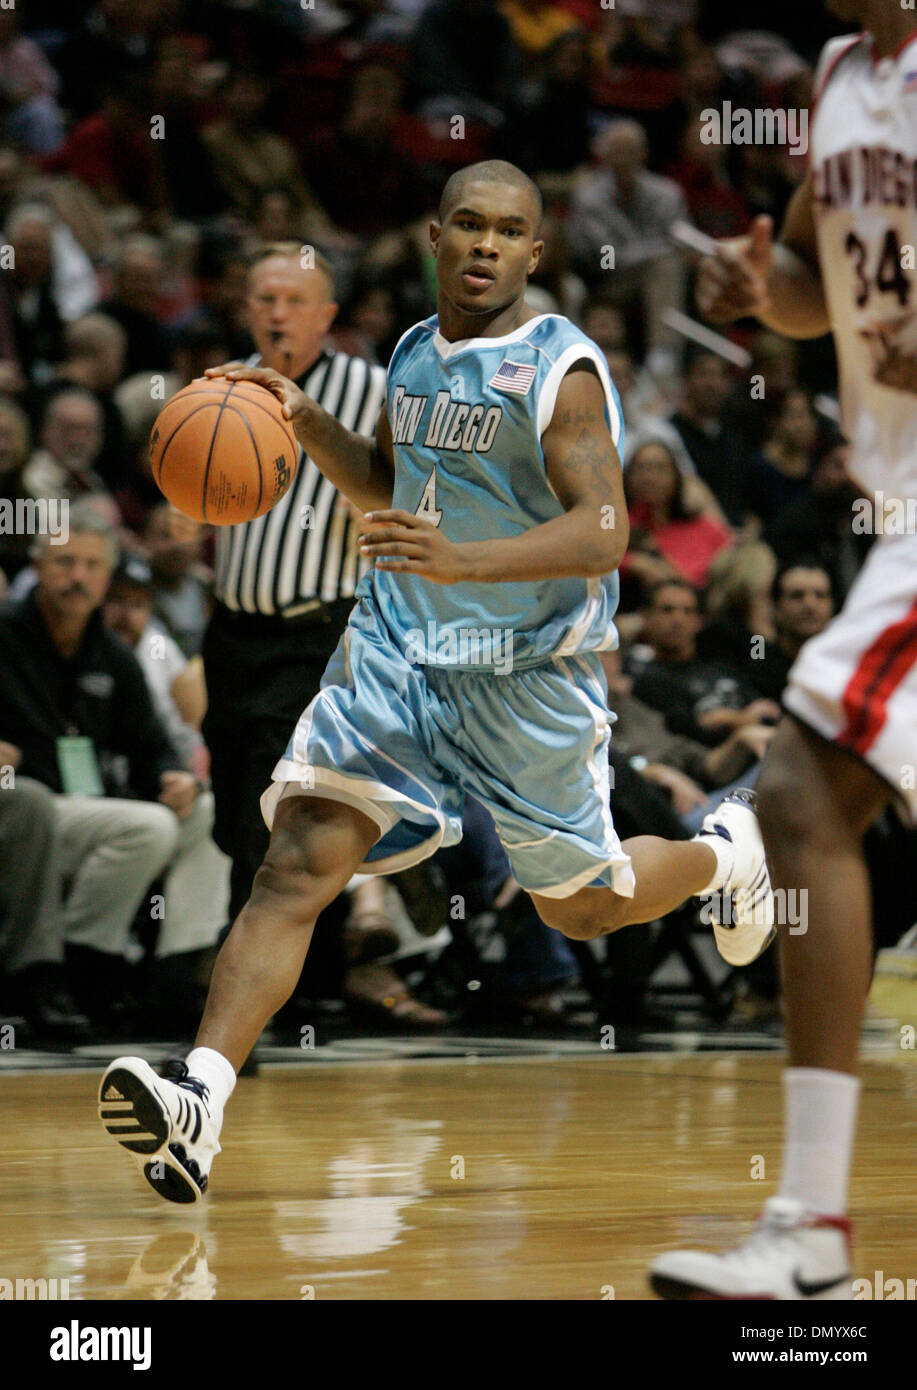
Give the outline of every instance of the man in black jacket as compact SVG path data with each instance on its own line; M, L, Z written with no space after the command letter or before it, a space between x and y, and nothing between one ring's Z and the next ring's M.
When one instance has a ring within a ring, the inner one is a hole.
M180 769L179 760L153 710L141 667L128 647L104 626L100 611L116 556L115 536L88 503L70 506L68 539L61 545L41 536L36 543L37 584L24 600L0 612L0 737L18 752L17 775L32 778L54 791L62 872L69 884L63 908L64 932L75 991L91 1014L104 1015L112 993L117 990L130 926L146 889L176 854L181 837L181 822L192 819L199 788L192 774Z

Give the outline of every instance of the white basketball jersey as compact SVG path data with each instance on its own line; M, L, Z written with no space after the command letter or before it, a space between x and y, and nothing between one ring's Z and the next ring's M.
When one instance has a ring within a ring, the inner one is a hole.
M851 444L850 471L867 491L883 491L887 498L917 496L917 391L894 389L877 381L876 373L891 352L913 357L917 382L917 30L895 55L874 61L872 37L861 35L832 40L823 51L816 74L816 104L810 126L810 163L813 173L814 210L821 267L838 356L843 429Z

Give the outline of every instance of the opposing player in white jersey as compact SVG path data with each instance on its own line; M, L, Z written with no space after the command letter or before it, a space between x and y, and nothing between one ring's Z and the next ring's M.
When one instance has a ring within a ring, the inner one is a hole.
M785 716L769 748L759 783L759 810L774 888L807 890L807 932L782 937L781 951L790 1064L785 1074L785 1143L780 1187L748 1242L722 1255L683 1250L661 1256L650 1275L655 1292L670 1298L850 1299L850 1225L845 1210L858 1102L858 1045L871 968L871 898L862 845L864 833L890 801L917 814L913 772L917 757L917 538L913 521L917 491L917 277L912 262L917 241L917 27L913 13L888 0L830 0L837 16L863 24L863 32L829 42L818 65L809 135L810 173L790 204L780 242L772 247L770 218L758 217L749 236L722 243L701 269L698 306L719 323L751 314L791 338L810 338L832 330L838 352L843 427L851 443L850 468L873 507L879 537L839 616L804 648L790 673Z

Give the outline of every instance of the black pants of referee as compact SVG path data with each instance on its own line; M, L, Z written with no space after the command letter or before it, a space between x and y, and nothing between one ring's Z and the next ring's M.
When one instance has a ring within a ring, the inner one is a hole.
M319 689L321 677L343 631L354 600L345 600L327 605L322 611L291 619L235 613L218 603L206 632L202 650L208 694L208 710L201 730L210 753L212 786L215 802L214 842L232 860L230 922L234 921L250 894L253 878L263 859L270 839L258 804L275 765L285 751L298 718Z

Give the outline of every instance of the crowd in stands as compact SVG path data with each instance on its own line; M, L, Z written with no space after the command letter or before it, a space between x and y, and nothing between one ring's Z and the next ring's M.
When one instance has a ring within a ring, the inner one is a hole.
M457 168L489 156L511 160L537 180L545 198L545 252L527 297L536 310L570 315L602 348L621 397L628 434L623 456L632 540L621 574L620 650L605 659L616 723L614 817L623 834L690 835L726 786L752 784L776 722L787 672L802 643L825 625L855 579L871 540L850 527L857 486L845 470L846 446L837 424L836 373L830 340L795 345L746 322L729 331L749 366L684 335L669 311L693 316L694 259L669 236L680 219L715 237L741 233L758 212L779 218L805 171L805 156L784 146L705 143L700 113L712 107L809 107L813 63L832 27L795 6L652 0L234 0L33 0L0 14L0 502L70 500L70 541L56 547L7 525L0 536L0 914L0 1014L24 1015L37 1038L189 1026L227 908L228 863L213 843L200 654L210 611L209 538L178 539L150 471L147 436L163 400L212 365L253 352L246 305L249 258L265 242L292 241L317 248L333 267L339 310L329 337L334 347L383 366L404 328L435 311L435 273L427 236L444 180ZM491 936L464 940L492 961L506 1016L562 1022L565 987L590 968L583 954L543 925L516 889L489 820L470 804L465 845L442 856L444 904L459 895ZM357 989L368 937L374 954L413 941L409 887L398 902L376 883L361 902L359 951L345 909L334 927L341 950L302 991L336 995L378 1022L441 1029L450 1011L415 997L393 970L379 989ZM86 690L72 656L91 640L103 681ZM94 728L98 768L72 729ZM619 991L639 1016L642 983Z

